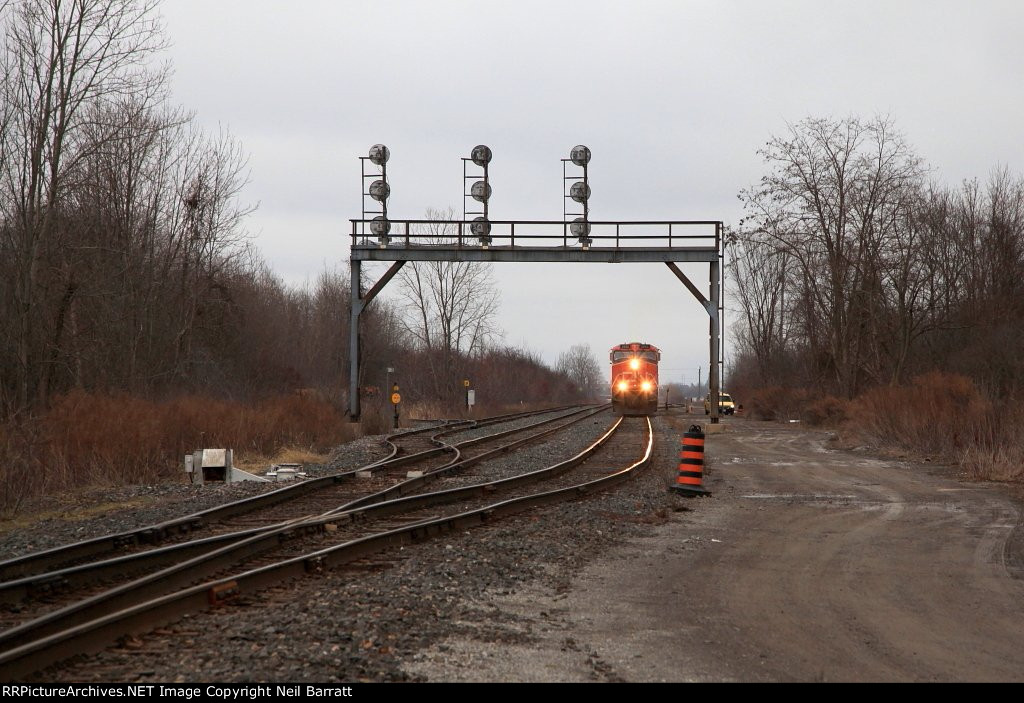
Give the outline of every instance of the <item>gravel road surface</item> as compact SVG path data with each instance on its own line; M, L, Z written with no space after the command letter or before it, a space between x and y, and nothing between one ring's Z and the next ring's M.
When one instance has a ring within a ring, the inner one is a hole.
M456 657L426 657L431 666L415 669L438 680L594 680L596 667L602 679L637 681L1017 681L1024 679L1024 592L1020 503L1005 486L957 481L951 468L875 458L860 453L828 450L828 435L794 426L736 420L726 423L726 432L706 438L713 498L700 500L692 513L679 513L647 536L630 539L589 563L561 595L538 585L494 602L494 608L528 619L543 611L549 630L527 644L501 649L456 638L444 644Z

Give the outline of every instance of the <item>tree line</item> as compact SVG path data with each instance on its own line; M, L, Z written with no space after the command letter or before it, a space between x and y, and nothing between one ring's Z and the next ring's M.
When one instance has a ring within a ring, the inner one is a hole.
M849 119L810 118L789 126L787 134L772 137L760 152L768 169L758 185L740 192L746 214L739 227L727 234L729 272L740 308L740 322L730 384L734 389L779 386L816 388L848 399L876 386L903 384L917 375L938 369L971 377L990 396L1006 398L1020 392L1024 379L1024 269L1024 180L997 166L983 183L972 179L952 188L932 181L926 161L917 155L889 118Z
M55 396L70 391L123 392L157 399L186 391L244 400L275 393L313 390L343 406L347 385L350 288L347 273L325 269L312 284L298 289L284 284L254 250L244 227L255 207L242 198L249 171L243 146L227 132L204 134L192 115L169 99L168 66L159 62L166 40L155 0L0 0L0 330L0 416L24 416L44 411ZM464 377L494 404L575 399L586 395L563 373L547 368L533 352L502 346L497 326L498 298L488 267L446 264L410 264L403 270L398 299L374 301L363 318L363 389L379 394L391 367L403 382L403 397L447 408L460 404Z

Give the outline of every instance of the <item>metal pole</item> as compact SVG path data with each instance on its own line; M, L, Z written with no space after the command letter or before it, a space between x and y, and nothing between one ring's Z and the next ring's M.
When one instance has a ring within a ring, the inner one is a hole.
M399 405L400 404L393 402L394 394L398 393L399 386L396 381L394 385L389 387L388 392L391 396L393 407L393 428L398 430L399 424Z
M710 320L709 324L710 340L710 352L709 387L710 399L711 423L716 425L719 421L720 393L719 364L720 344L720 322L719 318L720 296L720 264L717 260L710 263L710 298L708 309Z
M361 288L361 261L354 259L350 259L351 310L350 317L350 373L349 396L349 422L358 422L360 418L359 378L360 370L360 315L362 311Z
M715 227L720 234L719 238L721 251L720 285L719 292L719 326L720 348L720 383L724 381L724 369L725 341L724 337L725 327L724 302L724 283L726 279L726 249L727 243L724 232L720 224Z
M388 198L384 197L381 201L382 215L385 221L387 221L387 202ZM390 186L387 181L386 168L386 161L380 165L382 179L386 186Z

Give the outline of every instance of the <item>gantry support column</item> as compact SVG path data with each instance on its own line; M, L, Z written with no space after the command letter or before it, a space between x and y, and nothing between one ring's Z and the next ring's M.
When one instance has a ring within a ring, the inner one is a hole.
M709 332L710 340L709 344L710 358L709 389L711 401L710 406L711 416L710 420L712 424L718 424L720 416L720 352L721 348L720 339L720 269L721 265L719 261L712 261L710 265L710 299L706 306L710 318L709 325Z
M709 316L709 349L710 353L709 392L710 399L718 398L720 382L719 375L720 325L719 309L720 301L720 263L716 260L710 262L709 282L710 286L710 299L703 294L678 267L674 262L666 262L667 266L701 304ZM710 405L711 423L719 423L719 402L712 401Z
M395 276L405 263L404 260L394 262L388 270L364 296L361 290L361 260L350 258L351 294L350 331L350 373L349 396L349 422L359 422L361 411L359 389L359 381L361 366L360 318L368 305L391 279Z
M350 299L351 303L350 318L350 354L349 415L350 422L357 422L360 416L359 373L361 364L360 353L361 342L360 337L360 317L363 307L361 289L361 261L354 259L350 259L350 282L351 288Z

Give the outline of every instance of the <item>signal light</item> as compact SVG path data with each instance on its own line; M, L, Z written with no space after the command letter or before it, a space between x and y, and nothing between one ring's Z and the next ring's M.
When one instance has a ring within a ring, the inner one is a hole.
M563 182L576 181L569 187L568 196L563 193L566 204L570 200L583 205L582 217L577 217L568 223L570 216L580 214L568 212L568 206L563 209L565 219L572 234L577 237L584 250L589 249L592 242L590 235L591 230L589 222L589 200L591 196L591 191L588 181L588 165L591 158L591 150L584 145L577 145L571 149L569 159L562 159L563 167ZM565 168L568 162L582 168L582 178L575 176L567 176Z
M471 159L474 164L482 167L488 164L492 158L492 153L489 147L485 145L478 145L471 150Z
M591 152L588 147L581 145L577 145L570 151L570 158L573 163L578 166L584 166L588 164L591 158Z
M572 185L570 189L570 196L575 202L584 203L588 201L591 195L591 190L588 184L584 182L577 182Z
M590 233L591 229L590 223L585 221L583 217L576 217L570 225L570 229L573 235L582 238L586 237Z
M378 237L380 248L386 248L390 240L388 236L392 224L383 215L374 217L370 224L371 233Z
M486 145L480 144L472 148L469 159L463 157L463 222L467 221L470 215L481 215L474 218L470 224L470 231L477 237L482 248L488 248L492 240L490 235L491 227L489 220L488 205L493 192L489 182L488 165L491 161L493 156L491 149ZM467 165L471 162L482 169L482 180L475 180L466 192L466 182L479 176L467 174ZM482 211L476 210L470 211L467 207L469 197L482 204Z
M480 202L487 202L492 194L492 189L487 181L476 181L471 188L471 196L476 200Z
M363 201L363 223L367 220L369 215L377 212L381 213L370 221L370 231L378 237L379 247L384 248L388 246L390 239L387 235L390 231L390 223L388 219L388 208L387 201L390 195L390 187L388 182L386 165L390 157L390 150L384 144L376 144L369 148L368 157L360 157L362 169ZM368 210L366 198L367 194L374 201L380 203L380 210ZM379 167L380 173L367 173L366 160ZM374 179L368 189L365 182L370 179Z
M484 216L477 216L471 224L471 230L474 235L478 237L480 243L483 248L487 248L493 239L489 236L491 229L491 224Z
M382 180L376 180L370 185L369 194L375 201L382 202L387 200L390 194L390 187L386 181Z
M389 160L390 152L386 146L382 144L374 144L369 151L369 158L371 162L378 166L383 166Z

